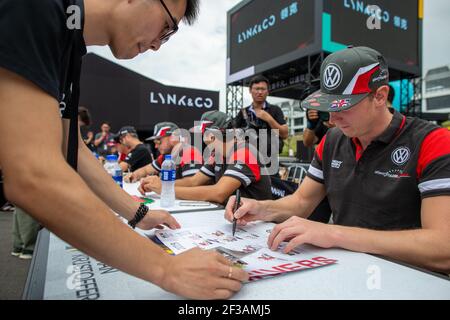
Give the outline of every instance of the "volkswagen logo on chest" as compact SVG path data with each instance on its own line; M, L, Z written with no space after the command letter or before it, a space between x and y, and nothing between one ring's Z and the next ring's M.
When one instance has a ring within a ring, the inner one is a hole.
M408 147L397 147L393 152L391 156L391 158L394 164L399 165L399 166L405 164L410 158L411 153Z
M343 76L341 68L338 65L334 64L329 64L325 69L323 77L323 85L324 85L326 89L330 90L334 89L339 86L342 80Z

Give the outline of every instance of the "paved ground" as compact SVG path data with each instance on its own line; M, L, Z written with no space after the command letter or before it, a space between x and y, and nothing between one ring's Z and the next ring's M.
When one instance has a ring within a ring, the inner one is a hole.
M10 254L12 246L12 239L11 235L12 229L13 214L0 211L0 300L4 300L21 299L27 276L27 275L31 260L24 260L11 256Z

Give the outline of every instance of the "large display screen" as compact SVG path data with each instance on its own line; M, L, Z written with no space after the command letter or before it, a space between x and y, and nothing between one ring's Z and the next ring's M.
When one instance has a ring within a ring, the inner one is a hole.
M228 14L229 27L228 38L229 75L235 74L252 67L256 68L260 72L300 58L304 50L315 43L315 0L252 0L241 6L231 10Z
M323 27L323 50L331 52L344 48L348 45L360 46L362 45L371 47L381 52L388 60L391 67L402 71L420 73L420 19L422 15L422 0L404 0L400 1L386 0L324 0Z

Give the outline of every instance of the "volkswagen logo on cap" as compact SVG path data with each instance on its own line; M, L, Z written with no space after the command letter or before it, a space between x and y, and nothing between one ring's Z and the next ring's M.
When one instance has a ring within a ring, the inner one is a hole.
M410 158L410 153L411 155L409 148L405 147L400 147L396 149L395 149L392 154L391 157L392 161L397 165L402 165L406 163Z
M323 78L323 84L326 89L330 90L334 89L339 86L341 82L343 77L341 68L338 65L334 64L330 64L325 68Z

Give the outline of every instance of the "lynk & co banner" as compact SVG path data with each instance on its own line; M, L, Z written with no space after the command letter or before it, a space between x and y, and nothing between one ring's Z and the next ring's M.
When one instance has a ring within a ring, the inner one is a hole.
M175 122L179 127L189 129L194 125L194 121L198 121L203 113L212 110L217 110L219 106L219 91L212 91L168 86L143 76L94 54L88 54L83 59L83 65L81 79L81 88L80 105L87 107L91 113L92 119L91 130L99 130L102 121L110 122L113 132L117 132L123 126L132 125L139 131L152 132L155 124L164 121Z

